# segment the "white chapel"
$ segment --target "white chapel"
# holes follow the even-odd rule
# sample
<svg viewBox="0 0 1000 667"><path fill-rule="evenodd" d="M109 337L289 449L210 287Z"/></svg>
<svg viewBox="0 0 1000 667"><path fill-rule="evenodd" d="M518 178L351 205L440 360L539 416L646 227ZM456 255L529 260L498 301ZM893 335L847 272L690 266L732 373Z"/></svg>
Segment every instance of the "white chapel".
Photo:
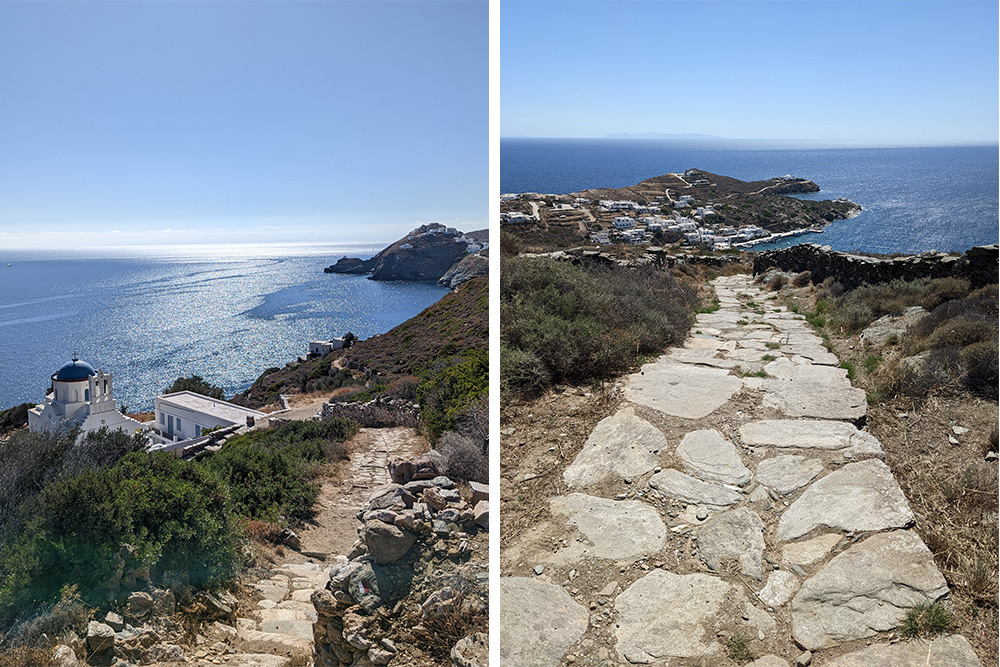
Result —
<svg viewBox="0 0 1000 667"><path fill-rule="evenodd" d="M78 359L74 352L72 360L61 366L51 377L53 391L46 396L44 403L37 405L28 411L28 426L30 431L47 431L54 432L64 427L78 426L83 434L105 427L111 430L121 430L130 435L142 427L141 423L121 413L113 397L112 375L101 370L97 371L89 364Z"/></svg>

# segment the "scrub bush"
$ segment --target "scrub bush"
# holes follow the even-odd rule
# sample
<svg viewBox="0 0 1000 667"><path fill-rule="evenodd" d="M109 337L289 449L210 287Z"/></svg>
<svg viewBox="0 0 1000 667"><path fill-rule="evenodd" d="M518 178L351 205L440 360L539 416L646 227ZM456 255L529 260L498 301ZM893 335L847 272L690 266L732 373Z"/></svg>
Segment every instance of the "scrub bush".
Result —
<svg viewBox="0 0 1000 667"><path fill-rule="evenodd" d="M683 340L693 321L693 309L697 304L693 292L678 284L670 273L650 267L639 268L583 266L548 259L519 257L503 259L501 269L501 385L503 394L528 397L539 394L550 382L580 383L607 378L630 369L642 356L658 352Z"/></svg>

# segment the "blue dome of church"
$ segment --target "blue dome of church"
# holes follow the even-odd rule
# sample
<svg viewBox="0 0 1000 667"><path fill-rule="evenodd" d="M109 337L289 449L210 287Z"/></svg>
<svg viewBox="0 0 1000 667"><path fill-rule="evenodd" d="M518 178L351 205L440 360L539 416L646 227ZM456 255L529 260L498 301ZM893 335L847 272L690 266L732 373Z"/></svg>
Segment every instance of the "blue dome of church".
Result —
<svg viewBox="0 0 1000 667"><path fill-rule="evenodd" d="M96 374L92 366L86 362L78 360L74 354L73 360L61 366L55 375L54 379L58 381L71 381L84 380Z"/></svg>

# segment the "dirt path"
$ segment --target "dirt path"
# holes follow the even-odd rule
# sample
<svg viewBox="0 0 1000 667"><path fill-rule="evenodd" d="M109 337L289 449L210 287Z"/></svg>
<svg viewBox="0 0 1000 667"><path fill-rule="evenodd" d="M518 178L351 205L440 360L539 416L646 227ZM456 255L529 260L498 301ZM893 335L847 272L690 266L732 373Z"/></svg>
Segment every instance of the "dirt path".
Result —
<svg viewBox="0 0 1000 667"><path fill-rule="evenodd" d="M426 440L410 428L362 429L348 444L350 457L337 476L323 481L316 507L318 511L313 523L298 532L302 545L300 550L283 549L268 572L249 583L260 599L253 610L236 619L236 626L231 636L225 637L228 652L209 652L195 664L252 665L262 667L294 667L310 665L316 614L310 600L312 592L325 586L330 567L345 560L357 537L357 512L373 489L389 482L387 463L396 457L411 457L429 449ZM307 413L311 404L299 406Z"/></svg>
<svg viewBox="0 0 1000 667"><path fill-rule="evenodd" d="M879 441L862 429L868 405L863 391L851 386L846 372L801 317L778 305L743 275L715 279L720 310L698 315L692 338L626 378L601 398L577 391L551 395L503 419L500 617L500 656L505 663L542 667L564 664L599 667L637 663L678 667L746 664L757 657L774 667L807 664L837 666L922 664L932 656L954 667L975 667L980 664L966 638L952 634L929 641L901 641L897 627L909 609L946 599L950 589L913 526L915 517L887 465Z"/></svg>

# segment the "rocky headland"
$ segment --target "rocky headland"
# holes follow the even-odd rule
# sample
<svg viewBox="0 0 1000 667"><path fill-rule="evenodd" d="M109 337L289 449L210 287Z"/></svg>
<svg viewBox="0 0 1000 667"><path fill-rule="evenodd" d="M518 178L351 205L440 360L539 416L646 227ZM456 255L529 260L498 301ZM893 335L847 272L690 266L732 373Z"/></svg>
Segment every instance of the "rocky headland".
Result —
<svg viewBox="0 0 1000 667"><path fill-rule="evenodd" d="M343 257L334 264L324 269L325 273L332 273L368 275L372 280L439 281L449 274L446 285L452 289L465 280L487 273L488 267L486 248L488 244L488 230L479 230L467 233L436 223L432 223L416 228L369 259ZM480 259L468 261L473 255Z"/></svg>

